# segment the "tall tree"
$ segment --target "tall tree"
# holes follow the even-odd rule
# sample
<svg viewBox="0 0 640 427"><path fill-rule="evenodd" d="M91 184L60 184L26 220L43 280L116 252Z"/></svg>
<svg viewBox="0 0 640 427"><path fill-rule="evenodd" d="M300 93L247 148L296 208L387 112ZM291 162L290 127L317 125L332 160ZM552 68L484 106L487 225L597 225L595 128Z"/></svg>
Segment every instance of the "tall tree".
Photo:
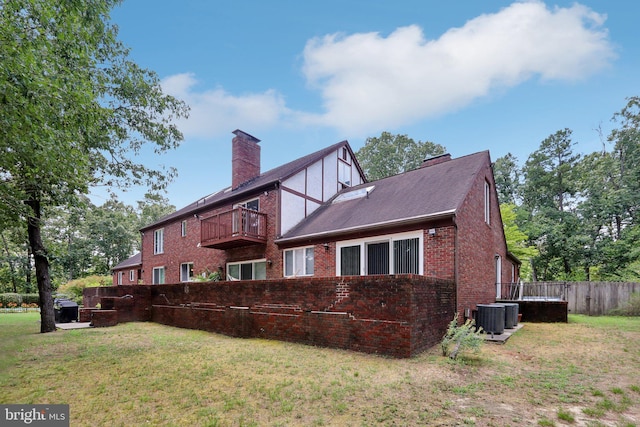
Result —
<svg viewBox="0 0 640 427"><path fill-rule="evenodd" d="M86 194L91 185L102 184L113 186L148 185L155 189L163 188L175 172L154 170L132 160L129 155L137 154L145 144L152 144L159 153L177 146L182 136L172 122L175 117L188 114L186 104L162 93L158 77L152 72L141 68L128 58L128 50L117 38L117 30L109 21L109 13L120 1L114 0L6 0L0 6L0 157L0 179L1 217L16 222L25 218L31 250L33 254L41 308L41 332L56 331L54 317L48 253L43 241L42 232L46 207L73 204L78 195Z"/></svg>
<svg viewBox="0 0 640 427"><path fill-rule="evenodd" d="M93 274L105 275L110 274L111 268L131 255L139 237L136 230L137 216L133 208L112 197L100 207L95 207L90 214L86 226L85 232L91 242L93 251Z"/></svg>
<svg viewBox="0 0 640 427"><path fill-rule="evenodd" d="M435 156L446 153L446 149L441 145L428 141L424 142L420 141L417 142L405 135L395 135L384 131L379 137L373 137L367 138L364 146L358 150L356 154L368 180L375 180L405 172L419 167L423 160L427 157Z"/></svg>
<svg viewBox="0 0 640 427"><path fill-rule="evenodd" d="M538 255L538 249L534 246L530 245L529 238L526 233L521 230L517 223L517 205L507 203L505 204L500 204L500 209L507 246L508 251L512 253L522 262L520 274L521 277L530 280L532 275L531 268L531 259Z"/></svg>
<svg viewBox="0 0 640 427"><path fill-rule="evenodd" d="M534 261L534 276L545 279L562 275L568 278L572 273L576 257L581 255L581 238L575 239L576 233L579 228L579 221L575 211L577 202L578 184L576 169L580 156L572 151L575 144L571 139L572 130L564 129L558 131L542 141L539 148L529 156L523 169L525 181L522 189L523 207L530 214L525 231L540 249L540 256ZM535 269L540 266L540 273Z"/></svg>
<svg viewBox="0 0 640 427"><path fill-rule="evenodd" d="M520 169L517 163L517 158L509 152L508 154L495 160L493 167L496 187L500 204L516 204L519 198L520 188Z"/></svg>

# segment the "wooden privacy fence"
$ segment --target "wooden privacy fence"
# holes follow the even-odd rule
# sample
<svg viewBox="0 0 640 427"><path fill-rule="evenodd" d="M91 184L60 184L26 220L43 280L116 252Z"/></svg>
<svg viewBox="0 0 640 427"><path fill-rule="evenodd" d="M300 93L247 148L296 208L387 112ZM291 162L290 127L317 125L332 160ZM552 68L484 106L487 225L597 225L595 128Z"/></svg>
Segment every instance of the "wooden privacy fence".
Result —
<svg viewBox="0 0 640 427"><path fill-rule="evenodd" d="M611 310L622 307L628 302L634 293L640 293L640 283L628 282L532 282L528 283L503 284L503 296L511 300L531 300L568 301L568 311L573 314L602 315L608 314Z"/></svg>

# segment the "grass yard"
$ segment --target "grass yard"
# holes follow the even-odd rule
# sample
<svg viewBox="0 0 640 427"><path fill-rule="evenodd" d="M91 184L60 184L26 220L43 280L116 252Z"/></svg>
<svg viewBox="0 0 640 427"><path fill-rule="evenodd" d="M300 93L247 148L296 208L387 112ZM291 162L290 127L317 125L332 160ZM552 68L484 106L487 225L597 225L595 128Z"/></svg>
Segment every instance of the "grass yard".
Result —
<svg viewBox="0 0 640 427"><path fill-rule="evenodd" d="M39 334L39 313L0 314L0 403L70 403L71 426L136 426L140 425L211 426L328 426L339 425L360 426L394 425L473 426L640 426L640 318L570 316L570 324L527 324L504 345L485 344L479 354L465 355L455 363L439 355L439 346L413 359L402 360L258 339L237 339L204 332L173 328L151 323L129 323L110 328L74 330Z"/></svg>

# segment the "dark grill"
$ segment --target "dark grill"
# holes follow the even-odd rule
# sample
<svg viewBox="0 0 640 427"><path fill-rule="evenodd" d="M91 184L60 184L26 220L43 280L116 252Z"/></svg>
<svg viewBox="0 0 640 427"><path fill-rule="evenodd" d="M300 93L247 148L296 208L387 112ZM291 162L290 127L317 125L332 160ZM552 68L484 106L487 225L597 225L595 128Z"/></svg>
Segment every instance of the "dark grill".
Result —
<svg viewBox="0 0 640 427"><path fill-rule="evenodd" d="M54 301L55 323L68 323L78 320L78 304L73 301L66 299L55 299Z"/></svg>

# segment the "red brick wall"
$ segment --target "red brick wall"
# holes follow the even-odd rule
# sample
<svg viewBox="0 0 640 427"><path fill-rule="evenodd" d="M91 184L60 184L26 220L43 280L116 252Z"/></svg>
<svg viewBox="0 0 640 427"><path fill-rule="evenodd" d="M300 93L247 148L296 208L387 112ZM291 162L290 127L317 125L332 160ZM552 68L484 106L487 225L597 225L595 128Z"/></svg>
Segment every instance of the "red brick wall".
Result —
<svg viewBox="0 0 640 427"><path fill-rule="evenodd" d="M493 303L496 299L496 269L495 254L501 255L502 261L502 282L510 282L510 264L507 258L506 246L493 174L488 161L485 166L477 176L467 198L456 214L457 236L457 288L458 296L457 304L460 317L464 316L467 309L472 310L476 308L476 304ZM490 224L485 223L484 212L484 189L485 181L490 184Z"/></svg>
<svg viewBox="0 0 640 427"><path fill-rule="evenodd" d="M201 227L200 220L191 214L155 228L146 230L142 238L142 261L144 268L142 275L143 284L152 284L153 272L154 267L165 267L165 283L176 283L180 281L180 272L181 264L192 262L194 266L194 275L199 275L205 271L214 272L222 268L221 272L226 278L226 263L231 262L265 258L272 261L271 266L267 265L267 278L282 278L282 251L273 243L276 235L277 225L276 219L278 190L273 190L263 191L253 196L248 196L235 202L241 202L258 197L260 201L260 211L267 214L267 235L268 241L266 245L252 245L225 251L209 248L199 247L201 236ZM154 230L164 228L164 254L154 254ZM225 206L197 213L201 219L233 208L234 201ZM181 237L182 220L187 220L187 237Z"/></svg>
<svg viewBox="0 0 640 427"><path fill-rule="evenodd" d="M119 321L151 320L160 323L181 327L206 330L241 337L260 337L388 355L396 357L409 357L439 342L455 312L455 286L453 282L412 275L393 276L361 276L314 278L299 278L275 280L202 283L186 283L166 285L125 286L87 289L84 294L85 307L90 307L99 297L104 309L116 309ZM124 297L129 293L133 298Z"/></svg>
<svg viewBox="0 0 640 427"><path fill-rule="evenodd" d="M118 285L118 273L121 272L123 273L122 280L122 285L134 285L138 283L140 268L140 266L136 266L119 269L114 269L112 275L113 285ZM130 272L133 271L133 280L130 280L131 278Z"/></svg>

